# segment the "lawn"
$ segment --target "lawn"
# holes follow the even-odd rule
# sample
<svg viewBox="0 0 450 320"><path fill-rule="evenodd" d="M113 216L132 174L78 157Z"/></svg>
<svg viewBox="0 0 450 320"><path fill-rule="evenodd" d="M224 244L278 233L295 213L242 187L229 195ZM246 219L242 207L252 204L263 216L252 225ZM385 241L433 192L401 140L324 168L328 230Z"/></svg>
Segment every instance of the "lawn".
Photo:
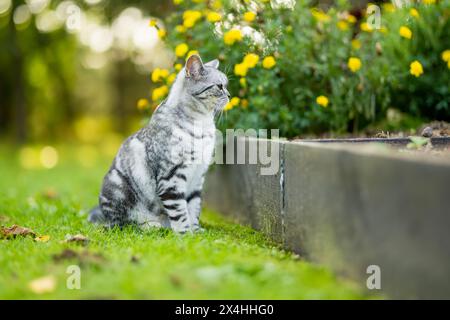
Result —
<svg viewBox="0 0 450 320"><path fill-rule="evenodd" d="M76 147L59 148L59 164L52 169L24 169L20 164L18 151L3 147L0 151L0 224L8 227L14 224L31 229L38 235L51 237L47 242L36 241L33 236L22 236L0 240L0 299L79 299L266 299L342 299L365 298L363 291L354 283L337 277L324 268L304 261L295 254L283 250L260 233L232 222L208 210L203 210L202 223L206 231L200 234L182 236L166 230L141 231L132 227L108 230L89 224L86 220L86 212L96 203L102 177L106 171L110 160L107 156L96 154L92 149L85 154L94 160L84 159L83 149ZM67 267L75 264L81 268L81 289L68 289L66 283L68 276ZM64 242L67 236L81 234L89 239L89 243ZM22 152L22 160L28 163L23 157L33 153ZM43 278L47 281L33 281Z"/></svg>

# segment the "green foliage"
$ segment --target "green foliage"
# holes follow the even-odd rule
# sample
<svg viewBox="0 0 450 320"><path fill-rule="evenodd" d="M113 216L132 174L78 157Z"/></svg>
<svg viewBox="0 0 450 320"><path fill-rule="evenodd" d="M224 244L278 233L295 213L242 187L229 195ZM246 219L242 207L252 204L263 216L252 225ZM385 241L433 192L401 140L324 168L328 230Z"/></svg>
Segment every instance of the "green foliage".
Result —
<svg viewBox="0 0 450 320"><path fill-rule="evenodd" d="M72 92L75 86L76 62L75 64L76 41L61 28L48 32L44 32L36 28L36 17L30 14L27 20L20 23L14 21L14 13L17 8L24 8L23 1L14 1L12 7L0 16L0 68L2 72L0 76L0 98L1 102L0 121L0 133L4 133L8 130L22 131L18 138L22 141L29 136L40 139L44 136L56 136L61 123L67 123L76 112Z"/></svg>
<svg viewBox="0 0 450 320"><path fill-rule="evenodd" d="M373 60L373 69L385 67L391 76L385 84L390 89L391 105L411 115L431 119L437 119L450 120L450 62L443 61L442 53L450 48L450 1L444 0L432 5L419 5L414 8L420 16L414 17L411 7L384 13L382 22L389 31L384 34L378 34L371 42L379 43L380 51L379 56ZM423 67L423 74L418 77L411 75L409 69L412 62L417 60ZM412 32L411 40L399 36L399 29L403 26L409 27Z"/></svg>
<svg viewBox="0 0 450 320"><path fill-rule="evenodd" d="M131 227L120 230L107 230L87 223L85 212L96 203L102 175L107 171L109 163L103 157L100 165L87 169L74 162L76 154L84 151L66 146L58 147L65 156L55 168L50 170L43 169L29 170L18 166L18 153L4 148L0 149L0 218L0 224L10 226L14 224L30 228L40 235L50 235L50 240L45 243L34 241L32 237L0 240L0 299L122 299L127 298L148 299L331 299L367 298L357 285L338 279L328 270L301 260L298 256L282 249L260 233L248 228L230 222L207 210L202 215L202 223L206 230L203 234L181 236L165 230L141 231ZM53 291L39 295L30 291L29 282L45 276L54 276L56 285ZM81 266L81 290L70 290L66 289L67 267L74 264ZM67 234L83 234L91 240L87 247L71 244L62 243ZM67 248L76 253L56 261L54 255L59 256Z"/></svg>
<svg viewBox="0 0 450 320"><path fill-rule="evenodd" d="M431 139L423 137L417 136L412 136L409 138L411 141L407 146L408 149L419 149L427 144L430 140Z"/></svg>
<svg viewBox="0 0 450 320"><path fill-rule="evenodd" d="M450 120L449 69L441 57L442 52L450 47L448 15L450 2L446 0L435 3L413 5L419 14L416 18L409 12L412 7L396 8L390 4L384 5L381 11L381 25L376 29L370 29L373 16L365 16L365 9L361 12L362 16L359 20L349 13L352 9L347 1L341 0L326 12L311 7L308 0L298 1L293 9L272 7L269 1L245 1L239 2L219 1L184 1L179 4L175 12L166 19L167 43L173 48L182 43L186 43L190 50L197 50L205 60L219 58L230 79L230 91L237 99L229 106L219 126L223 128L279 128L283 136L290 137L306 133L337 132L356 131L385 118L388 108L394 108L416 117ZM256 67L249 67L245 76L234 68L241 64L248 53L256 53L260 58ZM233 43L225 41L228 31L239 28L244 38ZM417 77L410 74L410 64L416 60L423 66L423 73ZM271 68L264 68L262 61L266 56L273 56L277 64ZM399 35L400 26L408 26L412 32L411 40ZM222 16L219 22L208 21L209 12L217 12ZM193 10L202 14L192 24L186 22ZM256 13L256 18L252 21L245 20L245 13L250 11ZM184 63L185 54L179 54L175 63ZM159 96L154 102L158 104L165 96Z"/></svg>

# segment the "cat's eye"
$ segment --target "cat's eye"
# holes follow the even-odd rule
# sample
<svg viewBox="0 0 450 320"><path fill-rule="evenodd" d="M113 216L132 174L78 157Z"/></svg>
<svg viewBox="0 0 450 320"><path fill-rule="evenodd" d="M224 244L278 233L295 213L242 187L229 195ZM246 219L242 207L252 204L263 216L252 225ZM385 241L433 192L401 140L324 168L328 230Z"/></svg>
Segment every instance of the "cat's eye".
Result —
<svg viewBox="0 0 450 320"><path fill-rule="evenodd" d="M218 84L217 87L221 90L223 90L223 85L222 84Z"/></svg>

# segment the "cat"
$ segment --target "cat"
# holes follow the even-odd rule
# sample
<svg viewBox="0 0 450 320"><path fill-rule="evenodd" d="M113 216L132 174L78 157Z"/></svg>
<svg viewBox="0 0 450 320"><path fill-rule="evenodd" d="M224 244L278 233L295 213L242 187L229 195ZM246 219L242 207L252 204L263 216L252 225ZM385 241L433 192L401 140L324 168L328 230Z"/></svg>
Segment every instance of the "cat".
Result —
<svg viewBox="0 0 450 320"><path fill-rule="evenodd" d="M230 95L227 89L228 80L225 74L218 70L219 63L217 59L204 64L199 55L195 54L189 57L177 76L166 99L158 106L147 125L131 136L122 144L109 170L104 178L99 198L99 205L90 212L89 221L112 227L117 226L121 227L128 224L136 224L143 228L160 227L170 228L178 233L194 232L202 230L199 221L201 206L201 195L205 174L211 161L215 140L215 115L222 110L229 101Z"/></svg>

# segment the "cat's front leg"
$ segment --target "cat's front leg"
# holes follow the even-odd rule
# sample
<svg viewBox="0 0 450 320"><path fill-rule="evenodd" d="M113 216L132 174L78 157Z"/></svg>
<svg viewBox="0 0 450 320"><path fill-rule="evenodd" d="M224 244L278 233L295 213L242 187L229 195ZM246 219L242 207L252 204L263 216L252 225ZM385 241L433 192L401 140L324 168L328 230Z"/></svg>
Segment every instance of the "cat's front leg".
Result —
<svg viewBox="0 0 450 320"><path fill-rule="evenodd" d="M196 178L196 183L193 183L193 186L191 190L187 195L186 198L188 209L188 213L191 218L192 223L192 227L194 231L203 231L203 229L201 228L199 220L201 211L202 191L204 180L204 176Z"/></svg>
<svg viewBox="0 0 450 320"><path fill-rule="evenodd" d="M188 213L191 219L193 232L194 231L200 231L204 230L200 227L199 216L200 218L201 206L201 189L194 191L188 195L186 199L188 208Z"/></svg>
<svg viewBox="0 0 450 320"><path fill-rule="evenodd" d="M181 186L176 187L172 185L160 188L159 196L163 206L164 210L168 217L171 228L176 232L180 233L184 233L192 230L191 226L192 224L191 219L188 213L188 209L185 192Z"/></svg>
<svg viewBox="0 0 450 320"><path fill-rule="evenodd" d="M192 231L190 218L188 214L187 206L187 202L183 199L184 200L171 201L167 201L163 200L163 206L169 219L171 229L178 233L185 233L189 231Z"/></svg>

